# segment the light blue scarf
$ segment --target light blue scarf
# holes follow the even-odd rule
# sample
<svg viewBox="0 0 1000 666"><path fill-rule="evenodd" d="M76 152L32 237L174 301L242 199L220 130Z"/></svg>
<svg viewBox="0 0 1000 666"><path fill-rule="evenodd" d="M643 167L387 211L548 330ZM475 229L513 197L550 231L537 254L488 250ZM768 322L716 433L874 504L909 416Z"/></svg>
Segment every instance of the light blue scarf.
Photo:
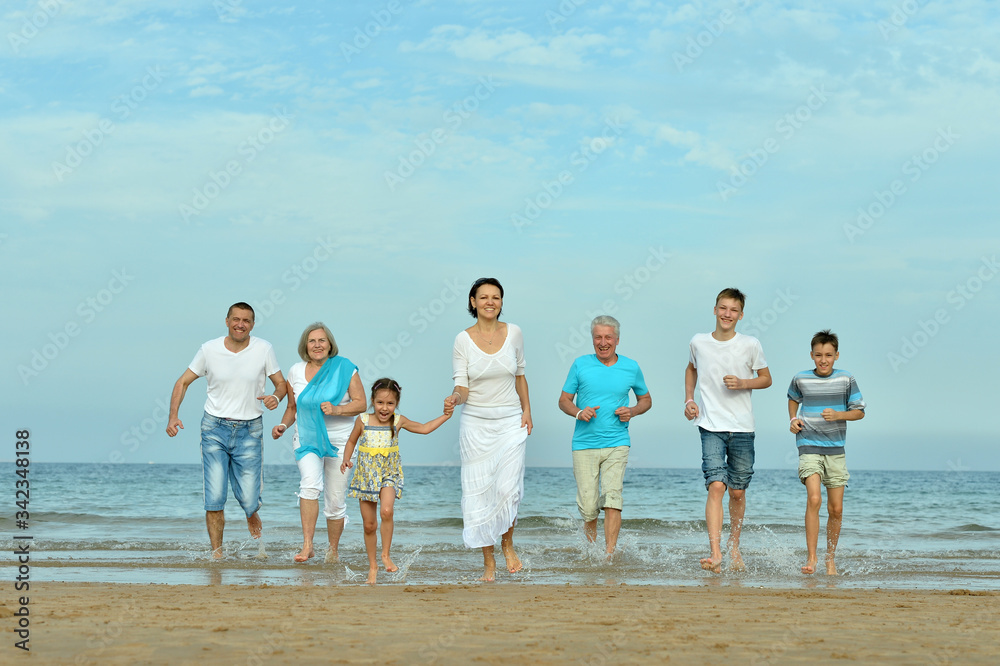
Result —
<svg viewBox="0 0 1000 666"><path fill-rule="evenodd" d="M339 405L347 391L354 372L357 368L351 361L339 356L326 359L323 365L300 395L296 397L299 445L295 452L297 461L310 452L320 457L338 457L339 449L330 443L324 416L320 404L328 401L334 405Z"/></svg>

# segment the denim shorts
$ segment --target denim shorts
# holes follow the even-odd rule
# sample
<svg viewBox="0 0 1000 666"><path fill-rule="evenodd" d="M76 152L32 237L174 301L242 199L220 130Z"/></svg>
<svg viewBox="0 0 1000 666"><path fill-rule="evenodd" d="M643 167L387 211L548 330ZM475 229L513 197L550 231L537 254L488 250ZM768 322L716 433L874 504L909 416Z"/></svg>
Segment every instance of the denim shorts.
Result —
<svg viewBox="0 0 1000 666"><path fill-rule="evenodd" d="M218 418L206 412L201 423L201 446L204 477L203 492L206 511L223 511L227 499L228 485L232 484L234 496L248 517L257 512L262 503L262 470L263 428L261 416L251 420L241 420Z"/></svg>
<svg viewBox="0 0 1000 666"><path fill-rule="evenodd" d="M699 427L702 444L702 469L707 487L714 482L723 482L729 489L742 490L747 488L753 474L755 432L715 432Z"/></svg>

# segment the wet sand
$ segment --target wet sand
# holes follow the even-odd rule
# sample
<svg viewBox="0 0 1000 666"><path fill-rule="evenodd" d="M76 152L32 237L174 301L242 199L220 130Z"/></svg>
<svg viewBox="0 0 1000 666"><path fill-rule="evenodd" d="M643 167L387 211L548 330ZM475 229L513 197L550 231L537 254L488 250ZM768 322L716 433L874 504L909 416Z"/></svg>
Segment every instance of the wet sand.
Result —
<svg viewBox="0 0 1000 666"><path fill-rule="evenodd" d="M814 588L790 590L746 588L731 584L690 587L628 586L563 586L508 583L473 585L298 586L148 585L31 582L29 600L32 663L264 664L271 663L585 663L699 663L733 661L744 663L807 663L822 662L995 664L1000 633L1000 592L830 589L818 578ZM0 622L5 628L4 663L23 654L14 647L19 601L10 589L0 604Z"/></svg>

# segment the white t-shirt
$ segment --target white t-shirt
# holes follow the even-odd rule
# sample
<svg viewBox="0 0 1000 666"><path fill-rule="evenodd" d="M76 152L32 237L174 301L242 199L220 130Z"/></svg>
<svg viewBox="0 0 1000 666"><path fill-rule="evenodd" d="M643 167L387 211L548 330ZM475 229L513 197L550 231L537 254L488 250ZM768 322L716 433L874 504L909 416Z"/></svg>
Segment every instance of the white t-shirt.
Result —
<svg viewBox="0 0 1000 666"><path fill-rule="evenodd" d="M757 370L768 367L760 343L755 337L737 333L729 341L718 341L709 333L695 334L690 343L690 361L698 372L697 384L701 399L700 414L695 424L707 430L715 432L754 432L755 428L751 399L752 389L730 390L724 386L723 376L732 375L742 379L754 379Z"/></svg>
<svg viewBox="0 0 1000 666"><path fill-rule="evenodd" d="M331 444L342 451L353 429L356 416L344 416L324 415L327 431ZM287 380L293 390L296 401L308 385L305 376L306 362L298 362L289 369ZM293 450L299 449L298 422L297 416L293 434ZM351 400L348 391L338 405L348 404ZM357 375L359 371L355 370L353 374Z"/></svg>
<svg viewBox="0 0 1000 666"><path fill-rule="evenodd" d="M464 412L475 415L478 411L487 412L499 408L520 414L520 401L515 388L515 377L524 375L525 364L521 329L516 325L507 323L507 337L496 353L489 354L481 350L466 331L460 332L456 338L453 350L453 376L455 384L470 389Z"/></svg>
<svg viewBox="0 0 1000 666"><path fill-rule="evenodd" d="M224 336L204 343L199 349L188 368L198 376L207 378L208 384L205 411L213 416L230 419L251 420L261 415L263 410L257 398L266 394L265 387L266 378L280 371L272 345L266 341L255 337L250 337L247 347L238 352L231 352L224 345Z"/></svg>

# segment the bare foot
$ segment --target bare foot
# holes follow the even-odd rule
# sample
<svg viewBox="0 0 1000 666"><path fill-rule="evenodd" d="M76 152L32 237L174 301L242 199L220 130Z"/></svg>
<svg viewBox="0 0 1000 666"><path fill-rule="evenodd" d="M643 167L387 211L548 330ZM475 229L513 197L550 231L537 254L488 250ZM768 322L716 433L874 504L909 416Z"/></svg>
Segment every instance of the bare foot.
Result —
<svg viewBox="0 0 1000 666"><path fill-rule="evenodd" d="M809 575L814 574L816 569L816 560L808 560L806 564L801 567L801 573Z"/></svg>
<svg viewBox="0 0 1000 666"><path fill-rule="evenodd" d="M736 554L735 556L730 558L729 570L735 572L742 572L746 570L746 566L740 554Z"/></svg>
<svg viewBox="0 0 1000 666"><path fill-rule="evenodd" d="M496 578L496 568L495 563L485 565L483 574L478 580L482 582L494 582Z"/></svg>
<svg viewBox="0 0 1000 666"><path fill-rule="evenodd" d="M700 561L701 568L716 574L721 573L722 559L720 555L718 558L702 558Z"/></svg>
<svg viewBox="0 0 1000 666"><path fill-rule="evenodd" d="M259 516L259 512L255 512L253 515L247 518L248 528L253 539L260 539L262 532L262 522Z"/></svg>
<svg viewBox="0 0 1000 666"><path fill-rule="evenodd" d="M339 560L339 555L338 550L331 547L327 549L324 559L324 563L328 564L340 561Z"/></svg>
<svg viewBox="0 0 1000 666"><path fill-rule="evenodd" d="M394 572L398 571L398 567L394 564L388 554L384 553L381 557L383 563L387 572Z"/></svg>
<svg viewBox="0 0 1000 666"><path fill-rule="evenodd" d="M293 561L297 563L303 563L315 556L314 548L310 547L304 547L301 551L293 557Z"/></svg>
<svg viewBox="0 0 1000 666"><path fill-rule="evenodd" d="M826 562L826 567L827 575L834 576L838 575L834 560L828 559Z"/></svg>
<svg viewBox="0 0 1000 666"><path fill-rule="evenodd" d="M212 551L212 559L224 559L225 555L221 546L220 547Z"/></svg>
<svg viewBox="0 0 1000 666"><path fill-rule="evenodd" d="M507 569L511 573L516 573L523 569L523 565L513 548L512 544L502 545L501 549L504 556Z"/></svg>
<svg viewBox="0 0 1000 666"><path fill-rule="evenodd" d="M370 568L366 582L369 585L375 585L377 576L377 567L372 567L374 568Z"/></svg>

